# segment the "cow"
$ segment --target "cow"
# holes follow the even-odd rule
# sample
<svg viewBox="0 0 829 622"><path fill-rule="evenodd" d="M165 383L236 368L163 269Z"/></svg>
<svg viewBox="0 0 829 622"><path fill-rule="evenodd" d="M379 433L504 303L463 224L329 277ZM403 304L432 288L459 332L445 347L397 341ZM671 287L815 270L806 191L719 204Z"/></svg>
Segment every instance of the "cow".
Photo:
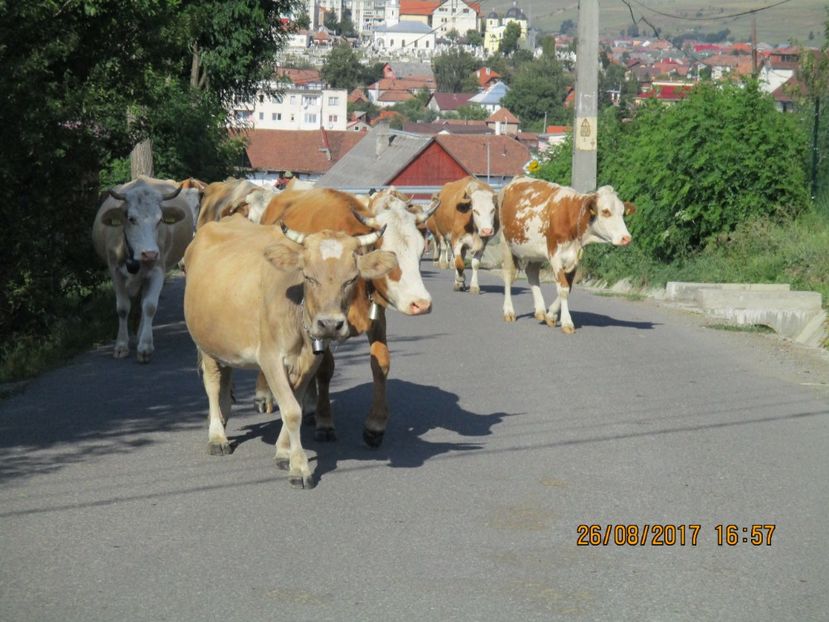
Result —
<svg viewBox="0 0 829 622"><path fill-rule="evenodd" d="M244 215L253 222L259 222L262 214L272 198L277 194L276 190L257 185L247 180L229 179L222 182L216 182L209 184L205 190L197 223L197 229L211 221L215 221L238 212Z"/></svg>
<svg viewBox="0 0 829 622"><path fill-rule="evenodd" d="M198 219L200 206L207 184L204 182L195 178L188 178L183 180L179 184L182 188L182 194L192 211L194 227Z"/></svg>
<svg viewBox="0 0 829 622"><path fill-rule="evenodd" d="M139 362L148 363L154 350L152 325L165 277L165 273L178 263L193 235L192 212L188 204L180 195L182 187L169 182L142 176L135 180L109 190L97 213L93 225L92 238L95 251L106 263L110 271L116 296L116 309L119 320L119 326L113 354L116 359L129 356L128 321L132 300L141 300L141 319L138 331L137 357Z"/></svg>
<svg viewBox="0 0 829 622"><path fill-rule="evenodd" d="M568 187L537 179L521 177L513 180L501 190L499 197L499 214L502 238L504 289L503 317L506 322L514 322L516 318L511 298L511 286L518 262L526 262L526 274L532 291L536 319L554 328L559 314L562 333L571 334L575 330L568 306L568 299L583 246L592 243L608 243L618 246L626 246L632 241L623 217L634 213L636 208L632 203L621 201L611 186L601 186L597 191L585 194ZM556 282L557 297L546 311L539 283L539 271L542 262L549 262Z"/></svg>
<svg viewBox="0 0 829 622"><path fill-rule="evenodd" d="M376 243L383 231L358 236L327 230L309 236L284 227L262 227L237 215L220 222L208 223L198 231L185 256L187 268L184 301L185 322L198 350L203 381L209 404L208 452L213 455L225 455L233 452L225 430L231 407L231 379L233 367L259 369L264 374L280 408L282 427L276 442L275 460L280 468L288 470L292 487L313 488L313 480L300 439L301 408L299 404L306 387L320 364L325 340L341 341L348 336L347 309L358 293L356 285L358 278L380 278L398 265L393 253L378 250L363 255L361 250Z"/></svg>
<svg viewBox="0 0 829 622"><path fill-rule="evenodd" d="M370 344L371 366L374 388L372 405L364 425L363 439L369 447L379 447L383 439L389 415L386 397L386 379L391 365L387 343L385 310L389 305L406 315L418 316L431 312L431 296L425 288L420 271L420 258L423 252L424 241L417 225L426 221L432 212L425 212L417 217L408 210L408 198L391 187L370 196L368 207L353 195L333 189L313 189L300 192L284 192L273 199L262 219L262 224L271 224L280 219L291 228L308 234L331 228L352 235L363 235L385 228L385 233L378 243L378 248L394 252L399 266L380 279L359 279L357 285L358 292L347 311L350 335L366 334ZM327 349L317 374L316 438L320 441L334 441L336 437L330 405L329 388L334 369L334 358ZM267 389L260 380L257 384L257 399L261 408L267 408Z"/></svg>
<svg viewBox="0 0 829 622"><path fill-rule="evenodd" d="M479 294L478 271L482 254L487 243L495 233L497 211L494 192L489 185L471 176L469 176L444 185L438 196L439 207L427 224L435 240L435 257L440 252L438 266L443 269L448 267L447 253L450 246L452 250L456 273L453 287L455 291L465 290L465 258L467 246L473 254L471 262L472 274L469 293Z"/></svg>

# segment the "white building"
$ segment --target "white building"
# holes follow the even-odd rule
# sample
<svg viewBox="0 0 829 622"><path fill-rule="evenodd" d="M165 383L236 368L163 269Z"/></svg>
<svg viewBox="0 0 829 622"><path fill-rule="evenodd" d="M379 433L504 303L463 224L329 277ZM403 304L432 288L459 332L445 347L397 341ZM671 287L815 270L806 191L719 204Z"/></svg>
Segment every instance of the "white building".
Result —
<svg viewBox="0 0 829 622"><path fill-rule="evenodd" d="M382 24L386 18L386 0L353 0L352 5L352 20L356 29L359 34L366 34L372 32L374 28Z"/></svg>
<svg viewBox="0 0 829 622"><path fill-rule="evenodd" d="M306 8L310 21L311 30L316 30L323 25L324 13L332 11L335 13L338 22L342 20L343 0L306 0Z"/></svg>
<svg viewBox="0 0 829 622"><path fill-rule="evenodd" d="M454 30L461 36L465 36L469 30L480 31L479 25L478 14L475 8L463 0L446 0L436 8L432 15L431 25L435 30L438 37L445 37L450 31Z"/></svg>
<svg viewBox="0 0 829 622"><path fill-rule="evenodd" d="M234 107L233 114L236 121L246 123L254 129L313 130L323 128L327 130L345 130L347 125L347 91L343 89L311 89L289 88L284 90L281 99L262 92L258 93L255 102L241 104Z"/></svg>
<svg viewBox="0 0 829 622"><path fill-rule="evenodd" d="M393 25L383 25L376 27L373 33L373 45L376 50L393 53L397 52L419 57L431 57L434 52L436 38L434 33L430 27L419 22L403 21Z"/></svg>

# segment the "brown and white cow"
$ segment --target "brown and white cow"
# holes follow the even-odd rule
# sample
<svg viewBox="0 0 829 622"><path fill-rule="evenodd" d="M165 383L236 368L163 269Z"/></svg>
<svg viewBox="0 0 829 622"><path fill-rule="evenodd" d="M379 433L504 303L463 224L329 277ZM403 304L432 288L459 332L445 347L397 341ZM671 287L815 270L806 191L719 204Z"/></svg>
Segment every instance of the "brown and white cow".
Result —
<svg viewBox="0 0 829 622"><path fill-rule="evenodd" d="M430 312L432 303L420 272L420 260L424 247L424 239L417 227L432 214L428 211L417 216L408 211L408 199L392 187L371 195L368 206L353 195L333 189L316 189L283 193L274 198L262 218L262 224L270 224L280 219L291 228L308 234L327 229L341 231L350 235L362 235L381 230L386 231L378 243L378 248L394 252L399 266L381 278L360 279L357 284L358 292L347 311L350 335L366 334L370 343L371 366L374 384L373 403L365 423L363 437L367 445L375 448L381 444L389 416L386 398L386 379L391 365L387 343L385 309L390 306L407 315L422 315ZM322 441L335 440L336 436L330 407L329 388L334 369L334 356L327 350L317 375L318 398L316 412L316 438ZM257 382L257 397L260 404L266 395L267 389Z"/></svg>
<svg viewBox="0 0 829 622"><path fill-rule="evenodd" d="M345 314L358 293L357 278L378 279L398 265L392 252L375 251L365 254L360 250L376 243L382 231L356 237L328 230L308 235L277 227L261 227L237 215L219 222L209 223L199 229L185 256L187 268L184 307L186 325L199 351L203 380L209 403L208 451L219 456L233 451L224 430L231 410L231 376L233 368L261 369L276 398L283 421L274 456L280 468L288 468L291 485L306 488L314 486L307 458L300 441L301 398L322 359L323 340L342 340L350 334Z"/></svg>
<svg viewBox="0 0 829 622"><path fill-rule="evenodd" d="M448 267L448 248L452 249L456 273L454 283L455 292L465 289L465 279L464 275L466 248L474 254L471 261L472 275L469 291L474 294L479 293L478 272L481 257L487 243L495 233L497 211L494 192L488 184L473 177L469 176L444 185L438 196L439 206L427 224L435 239L435 253L440 252L438 266L444 269Z"/></svg>
<svg viewBox="0 0 829 622"><path fill-rule="evenodd" d="M120 359L129 355L128 319L132 301L140 296L141 318L138 334L137 357L140 362L149 362L154 349L152 324L166 272L180 260L193 235L192 209L181 196L182 188L174 183L142 176L136 180L109 190L95 217L92 234L93 244L98 255L107 263L113 282L119 326L113 356Z"/></svg>
<svg viewBox="0 0 829 622"><path fill-rule="evenodd" d="M247 180L229 179L222 182L215 182L208 185L205 189L197 222L197 229L208 222L217 221L238 212L244 215L253 222L258 223L271 199L279 192L274 189L257 185Z"/></svg>
<svg viewBox="0 0 829 622"><path fill-rule="evenodd" d="M521 177L513 180L500 191L499 210L503 244L503 268L505 297L503 311L505 321L515 322L515 313L511 298L511 286L517 262L526 263L526 272L534 300L535 318L554 327L560 310L561 330L565 333L574 333L574 327L568 306L568 298L583 247L591 243L608 243L618 246L627 246L632 239L622 217L635 212L635 205L621 201L611 186L602 186L594 193L582 194L573 189L542 180ZM539 270L543 262L550 262L556 282L557 297L546 311L539 283Z"/></svg>

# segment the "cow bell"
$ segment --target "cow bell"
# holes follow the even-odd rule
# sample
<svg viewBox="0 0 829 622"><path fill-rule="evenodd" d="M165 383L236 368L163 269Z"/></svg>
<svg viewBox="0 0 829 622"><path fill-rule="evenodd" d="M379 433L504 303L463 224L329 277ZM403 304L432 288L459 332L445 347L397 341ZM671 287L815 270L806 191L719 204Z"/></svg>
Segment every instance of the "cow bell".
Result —
<svg viewBox="0 0 829 622"><path fill-rule="evenodd" d="M325 339L314 338L312 342L312 350L314 354L321 354L326 350L327 344Z"/></svg>
<svg viewBox="0 0 829 622"><path fill-rule="evenodd" d="M376 302L372 302L369 313L369 320L375 321L379 318L380 314L380 310L379 306Z"/></svg>

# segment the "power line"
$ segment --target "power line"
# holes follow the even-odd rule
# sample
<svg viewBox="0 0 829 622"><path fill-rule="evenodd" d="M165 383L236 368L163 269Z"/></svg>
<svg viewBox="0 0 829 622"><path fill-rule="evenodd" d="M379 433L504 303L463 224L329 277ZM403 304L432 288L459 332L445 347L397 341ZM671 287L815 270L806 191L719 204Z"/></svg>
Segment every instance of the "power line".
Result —
<svg viewBox="0 0 829 622"><path fill-rule="evenodd" d="M653 8L637 0L629 0L639 6L658 15L669 18L687 21L716 21L744 16L744 15L755 14L790 2L792 0L781 0L775 3L761 7L727 15L722 15L707 17L689 17L667 13Z"/></svg>

